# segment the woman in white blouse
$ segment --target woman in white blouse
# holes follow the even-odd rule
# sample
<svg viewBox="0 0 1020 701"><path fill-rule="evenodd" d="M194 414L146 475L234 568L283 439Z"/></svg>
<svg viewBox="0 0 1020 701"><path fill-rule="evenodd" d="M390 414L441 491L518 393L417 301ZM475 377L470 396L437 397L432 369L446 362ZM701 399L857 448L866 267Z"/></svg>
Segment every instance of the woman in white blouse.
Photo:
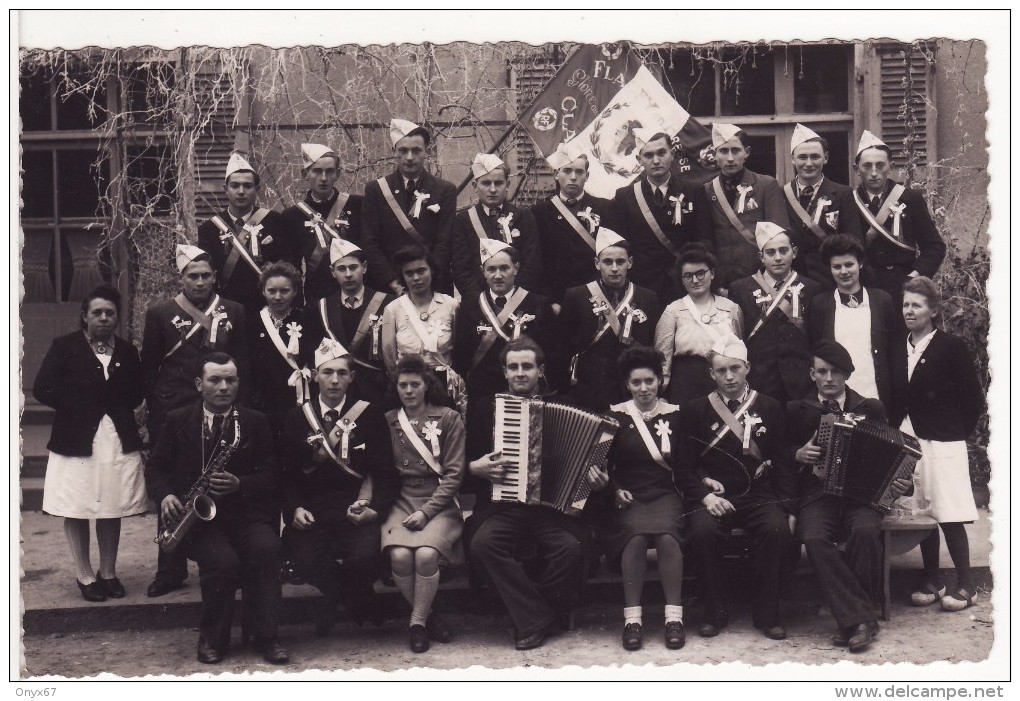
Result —
<svg viewBox="0 0 1020 701"><path fill-rule="evenodd" d="M383 313L381 334L383 358L388 372L393 379L399 359L408 355L420 355L446 386L451 408L457 408L463 416L466 403L466 393L463 380L452 368L455 320L458 303L454 298L433 289L434 264L426 250L419 245L409 245L398 250L394 255L393 261L407 292L386 306Z"/></svg>
<svg viewBox="0 0 1020 701"><path fill-rule="evenodd" d="M717 296L712 290L716 266L716 257L701 246L694 245L683 248L675 270L688 294L669 304L665 309L656 327L655 346L664 356L664 382L667 386L666 396L672 403L679 403L710 393L716 386L709 374L708 353L719 339L730 335L743 339L743 317L739 306L725 297Z"/></svg>

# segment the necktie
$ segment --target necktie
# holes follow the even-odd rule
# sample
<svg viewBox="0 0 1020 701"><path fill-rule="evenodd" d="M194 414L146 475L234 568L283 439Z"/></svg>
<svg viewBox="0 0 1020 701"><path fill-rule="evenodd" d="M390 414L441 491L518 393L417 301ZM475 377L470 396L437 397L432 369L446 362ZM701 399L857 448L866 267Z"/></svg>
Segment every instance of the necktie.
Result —
<svg viewBox="0 0 1020 701"><path fill-rule="evenodd" d="M739 409L741 402L737 399L727 400L727 406L731 413L735 413Z"/></svg>
<svg viewBox="0 0 1020 701"><path fill-rule="evenodd" d="M872 196L869 205L869 209L873 214L877 214L880 208L881 204L880 197L876 195L877 196Z"/></svg>
<svg viewBox="0 0 1020 701"><path fill-rule="evenodd" d="M339 417L339 412L335 409L330 409L323 415L323 422L327 433L329 433L335 425Z"/></svg>
<svg viewBox="0 0 1020 701"><path fill-rule="evenodd" d="M354 296L348 296L345 301L345 304L348 308L353 309L357 306L357 298Z"/></svg>
<svg viewBox="0 0 1020 701"><path fill-rule="evenodd" d="M500 295L495 298L495 304L497 311L502 311L506 304L507 299L504 295Z"/></svg>
<svg viewBox="0 0 1020 701"><path fill-rule="evenodd" d="M829 399L824 402L824 406L827 413L834 414L839 414L841 411L839 404L837 400Z"/></svg>
<svg viewBox="0 0 1020 701"><path fill-rule="evenodd" d="M735 202L737 197L737 186L739 183L739 179L727 178L723 176L721 180L722 187L727 200L732 206Z"/></svg>
<svg viewBox="0 0 1020 701"><path fill-rule="evenodd" d="M799 200L802 207L807 211L814 194L814 187L809 185L803 188L800 195Z"/></svg>
<svg viewBox="0 0 1020 701"><path fill-rule="evenodd" d="M775 281L774 290L779 291L783 284L783 280L782 282L781 280L776 282Z"/></svg>
<svg viewBox="0 0 1020 701"><path fill-rule="evenodd" d="M573 207L577 204L578 200L574 199L569 199L565 201L567 206L572 208Z"/></svg>
<svg viewBox="0 0 1020 701"><path fill-rule="evenodd" d="M224 417L218 414L213 416L212 421L212 426L209 432L208 439L209 441L214 442L218 440L223 429Z"/></svg>
<svg viewBox="0 0 1020 701"><path fill-rule="evenodd" d="M238 217L235 221L235 226L238 232L242 232L245 224L244 218Z"/></svg>
<svg viewBox="0 0 1020 701"><path fill-rule="evenodd" d="M409 213L415 199L414 195L417 185L416 181L414 179L410 179L407 184L407 187L405 191L405 208Z"/></svg>
<svg viewBox="0 0 1020 701"><path fill-rule="evenodd" d="M661 206L664 204L664 196L662 190L656 187L654 191L654 197L656 205Z"/></svg>

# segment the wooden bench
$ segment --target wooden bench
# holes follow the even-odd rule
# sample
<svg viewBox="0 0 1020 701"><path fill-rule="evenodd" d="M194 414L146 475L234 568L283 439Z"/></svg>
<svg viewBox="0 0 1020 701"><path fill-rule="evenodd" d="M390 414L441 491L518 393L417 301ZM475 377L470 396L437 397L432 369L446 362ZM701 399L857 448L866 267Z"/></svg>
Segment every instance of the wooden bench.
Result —
<svg viewBox="0 0 1020 701"><path fill-rule="evenodd" d="M892 556L906 553L913 549L928 535L931 530L938 527L937 521L929 516L921 515L908 515L890 514L885 517L881 524L883 553L882 558L882 589L881 612L883 621L888 621L891 597L890 592L890 564Z"/></svg>

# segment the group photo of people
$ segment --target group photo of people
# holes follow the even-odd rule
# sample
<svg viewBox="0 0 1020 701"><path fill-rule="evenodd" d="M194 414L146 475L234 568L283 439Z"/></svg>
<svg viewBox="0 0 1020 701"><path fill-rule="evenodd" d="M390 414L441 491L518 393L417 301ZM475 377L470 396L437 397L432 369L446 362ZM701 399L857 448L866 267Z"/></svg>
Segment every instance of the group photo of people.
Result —
<svg viewBox="0 0 1020 701"><path fill-rule="evenodd" d="M297 141L286 152L301 198L279 207L263 193L273 170L250 151L231 149L212 186L223 205L154 259L173 282L140 308L110 279L82 291L77 329L51 338L27 394L52 411L41 511L61 520L75 580L67 587L88 602L159 599L186 587L201 591L197 638L181 656L214 667L238 652L236 625L267 664L294 665L293 635L330 639L344 623L394 625L381 591L396 590L408 648L427 664L438 645L455 653L461 630L437 599L450 576L466 576L464 611L483 601L505 622L507 650L534 650L575 628L589 580L599 572L619 583L605 631L623 653L664 646L680 661L694 636L724 647L730 622L743 616L780 659L790 631L781 599L803 556L830 618L825 644L846 650L846 660L880 647L889 587L883 530L891 518L919 519L920 569L900 604L939 609L962 619L988 595L972 566L971 533L979 517L967 447L987 410L978 348L947 324L947 242L926 191L902 175L902 138L856 124L835 141L829 123L805 109L764 155L760 127L720 115L677 130L654 113L631 113L612 166L635 172L606 190L609 165L577 134L539 151L550 185L530 202L520 196L518 160L498 144L469 156L469 174L459 186L437 168L437 127L413 112L383 117L389 173L344 189L345 149L322 138ZM123 519L155 512L146 547L156 572L144 591L126 588L117 573ZM314 617L282 634L284 588L293 582L315 587ZM735 538L747 578L736 587L730 576ZM786 180L751 169L774 157ZM695 126L704 131L701 149L688 141Z"/></svg>

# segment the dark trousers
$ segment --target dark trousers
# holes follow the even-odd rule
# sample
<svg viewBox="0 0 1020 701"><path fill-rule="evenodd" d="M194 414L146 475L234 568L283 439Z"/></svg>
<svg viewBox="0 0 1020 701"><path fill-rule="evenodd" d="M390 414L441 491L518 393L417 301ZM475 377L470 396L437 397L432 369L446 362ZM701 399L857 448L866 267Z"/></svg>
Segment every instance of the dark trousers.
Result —
<svg viewBox="0 0 1020 701"><path fill-rule="evenodd" d="M863 623L875 622L874 598L880 584L881 570L881 514L873 509L829 495L824 495L801 507L798 517L798 534L805 546L827 604L839 627L846 628ZM837 550L837 541L842 533L847 533L845 554Z"/></svg>
<svg viewBox="0 0 1020 701"><path fill-rule="evenodd" d="M316 511L314 525L308 530L300 531L290 526L285 529L283 537L285 549L298 574L321 591L332 605L342 604L346 612L356 619L365 617L374 600L374 583L381 567L380 540L380 526L378 522L361 525L352 524L343 514Z"/></svg>
<svg viewBox="0 0 1020 701"><path fill-rule="evenodd" d="M200 634L207 643L223 651L229 645L234 600L237 589L243 584L246 598L252 602L254 611L254 631L257 642L277 639L277 611L281 595L280 572L281 543L276 528L265 523L248 524L216 520L198 525L188 549L188 557L198 563L202 600Z"/></svg>
<svg viewBox="0 0 1020 701"><path fill-rule="evenodd" d="M568 614L578 603L583 587L587 540L581 533L583 524L573 522L570 517L546 507L520 504L491 505L482 515L483 519L473 533L468 544L470 558L496 590L508 613L515 630L519 636L527 636L551 626L558 614ZM521 559L532 554L537 564L530 578Z"/></svg>
<svg viewBox="0 0 1020 701"><path fill-rule="evenodd" d="M739 527L749 532L752 541L754 568L753 624L763 628L780 624L779 604L784 566L793 542L787 514L779 505L770 502L752 501L745 504L736 503L737 511L719 520L709 514L707 510L693 505L689 507L687 544L701 566L701 576L707 603L710 613L725 609L721 594L724 587L722 572L722 559L723 541L732 527Z"/></svg>
<svg viewBox="0 0 1020 701"><path fill-rule="evenodd" d="M157 568L155 579L170 583L184 582L188 574L186 549L180 547L172 552L168 553L157 547ZM154 448L158 439L167 412L171 407L155 403L150 407L147 425L150 450ZM164 526L161 514L160 504L156 504L157 522L157 535L161 532Z"/></svg>

